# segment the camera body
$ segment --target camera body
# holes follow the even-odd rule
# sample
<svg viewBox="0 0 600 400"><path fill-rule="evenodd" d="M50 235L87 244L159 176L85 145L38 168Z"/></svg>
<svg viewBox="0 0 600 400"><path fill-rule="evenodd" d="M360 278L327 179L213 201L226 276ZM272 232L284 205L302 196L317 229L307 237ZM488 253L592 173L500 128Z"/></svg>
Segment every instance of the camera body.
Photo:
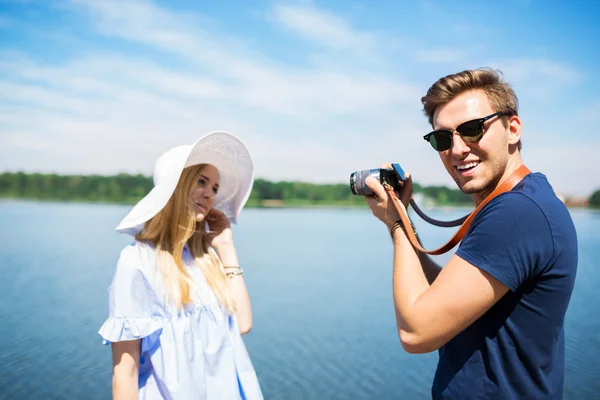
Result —
<svg viewBox="0 0 600 400"><path fill-rule="evenodd" d="M378 169L362 170L354 172L350 175L350 187L353 194L363 196L373 196L374 194L372 190L366 185L365 181L368 176L371 176L382 184L386 183L393 187L395 191L399 191L401 186L400 182L405 181L406 180L404 172L398 163L394 163L390 169Z"/></svg>

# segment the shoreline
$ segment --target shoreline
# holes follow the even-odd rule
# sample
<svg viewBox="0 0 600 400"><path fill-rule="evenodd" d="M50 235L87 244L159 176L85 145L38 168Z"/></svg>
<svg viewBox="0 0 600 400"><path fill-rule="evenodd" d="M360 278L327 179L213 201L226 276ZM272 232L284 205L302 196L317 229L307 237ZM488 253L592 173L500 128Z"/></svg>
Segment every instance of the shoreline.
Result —
<svg viewBox="0 0 600 400"><path fill-rule="evenodd" d="M261 203L249 200L244 208L247 209L331 209L368 209L367 203L334 202L324 203L289 200L287 204L285 200L266 200ZM66 204L93 204L104 205L133 206L139 199L132 201L113 201L104 199L100 200L84 199L66 199L15 197L0 197L0 203L13 201L16 202L36 202ZM423 209L473 209L473 204L435 204L428 206L419 206ZM600 211L600 208L576 205L566 205L569 210L581 210Z"/></svg>

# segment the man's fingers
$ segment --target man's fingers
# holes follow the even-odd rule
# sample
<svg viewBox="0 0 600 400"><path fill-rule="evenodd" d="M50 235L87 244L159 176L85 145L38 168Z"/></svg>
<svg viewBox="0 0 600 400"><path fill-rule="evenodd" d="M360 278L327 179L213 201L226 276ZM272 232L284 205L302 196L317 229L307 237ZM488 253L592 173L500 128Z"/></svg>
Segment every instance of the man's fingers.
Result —
<svg viewBox="0 0 600 400"><path fill-rule="evenodd" d="M379 200L377 198L371 197L365 197L365 200L370 208L374 208L375 207L379 204Z"/></svg>
<svg viewBox="0 0 600 400"><path fill-rule="evenodd" d="M381 199L386 198L387 194L385 190L379 181L370 176L368 176L365 181L366 185L374 192L377 197Z"/></svg>

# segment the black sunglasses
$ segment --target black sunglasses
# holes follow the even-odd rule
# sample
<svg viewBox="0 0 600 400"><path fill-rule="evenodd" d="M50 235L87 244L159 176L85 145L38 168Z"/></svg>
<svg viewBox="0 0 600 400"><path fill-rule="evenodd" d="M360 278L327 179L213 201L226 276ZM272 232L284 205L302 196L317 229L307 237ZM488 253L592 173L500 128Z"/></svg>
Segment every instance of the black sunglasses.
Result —
<svg viewBox="0 0 600 400"><path fill-rule="evenodd" d="M429 142L436 151L443 151L451 149L454 132L457 132L465 143L475 143L480 140L484 133L484 123L489 120L497 116L502 116L503 112L497 112L486 117L481 118L468 121L461 124L454 130L446 129L436 130L431 132L424 136L424 139Z"/></svg>

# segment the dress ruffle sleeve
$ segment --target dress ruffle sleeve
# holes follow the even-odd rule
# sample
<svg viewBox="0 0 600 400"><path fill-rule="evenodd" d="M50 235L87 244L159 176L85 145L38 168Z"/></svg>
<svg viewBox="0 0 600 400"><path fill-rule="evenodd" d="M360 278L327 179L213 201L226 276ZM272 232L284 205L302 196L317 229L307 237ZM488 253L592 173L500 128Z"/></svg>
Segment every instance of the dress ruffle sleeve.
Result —
<svg viewBox="0 0 600 400"><path fill-rule="evenodd" d="M104 344L138 339L142 339L142 352L151 348L156 344L162 330L160 319L156 317L158 310L154 310L157 306L156 295L147 277L144 272L145 268L140 264L144 261L141 257L137 246L129 246L122 251L110 286L108 290L109 310L109 315L98 332L102 338Z"/></svg>
<svg viewBox="0 0 600 400"><path fill-rule="evenodd" d="M142 339L142 351L151 349L160 335L162 328L158 322L150 318L121 318L109 317L103 324L98 332L103 339L103 344L109 344L113 342L128 341L138 339Z"/></svg>

